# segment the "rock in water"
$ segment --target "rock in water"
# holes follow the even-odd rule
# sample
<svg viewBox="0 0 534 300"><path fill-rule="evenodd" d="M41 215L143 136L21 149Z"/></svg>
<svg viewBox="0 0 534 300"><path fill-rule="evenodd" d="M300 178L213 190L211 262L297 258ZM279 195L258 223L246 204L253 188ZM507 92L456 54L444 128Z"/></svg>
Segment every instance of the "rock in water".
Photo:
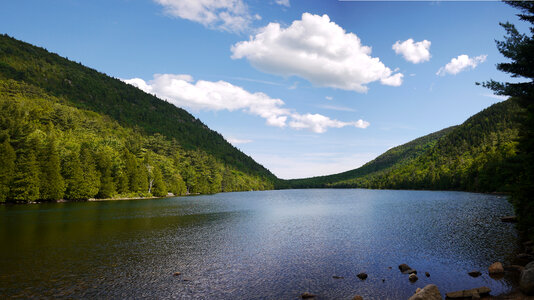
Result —
<svg viewBox="0 0 534 300"><path fill-rule="evenodd" d="M335 275L331 277L334 279L344 279L344 277L342 276L337 276Z"/></svg>
<svg viewBox="0 0 534 300"><path fill-rule="evenodd" d="M481 294L482 295L486 295L490 293L491 291L492 290L486 287L479 287L481 288L477 288L468 290L464 290L453 292L447 293L446 295L446 299L465 299L463 298L479 299Z"/></svg>
<svg viewBox="0 0 534 300"><path fill-rule="evenodd" d="M417 275L412 273L412 274L409 275L409 280L412 282L414 282L418 280L418 279Z"/></svg>
<svg viewBox="0 0 534 300"><path fill-rule="evenodd" d="M417 274L417 271L413 269L409 269L403 272L401 273L406 274Z"/></svg>
<svg viewBox="0 0 534 300"><path fill-rule="evenodd" d="M177 272L173 273L173 276L177 276L181 275L181 272Z"/></svg>
<svg viewBox="0 0 534 300"><path fill-rule="evenodd" d="M529 262L524 268L521 272L520 281L520 287L521 291L528 295L534 295L534 262Z"/></svg>
<svg viewBox="0 0 534 300"><path fill-rule="evenodd" d="M363 297L359 295L357 295L353 297L352 300L363 300Z"/></svg>
<svg viewBox="0 0 534 300"><path fill-rule="evenodd" d="M425 272L425 275L426 277L430 277L430 273L429 272Z"/></svg>
<svg viewBox="0 0 534 300"><path fill-rule="evenodd" d="M409 300L442 300L441 295L437 286L433 284L429 284L408 299Z"/></svg>
<svg viewBox="0 0 534 300"><path fill-rule="evenodd" d="M364 272L360 273L356 276L362 280L364 280L369 276L365 273Z"/></svg>
<svg viewBox="0 0 534 300"><path fill-rule="evenodd" d="M502 263L500 262L496 262L489 266L488 271L490 275L500 275L504 273L504 268Z"/></svg>
<svg viewBox="0 0 534 300"><path fill-rule="evenodd" d="M474 271L468 272L468 273L471 277L475 277L475 278L480 276L482 275L481 272L480 272L476 270Z"/></svg>
<svg viewBox="0 0 534 300"><path fill-rule="evenodd" d="M398 266L399 270L404 273L405 272L411 269L411 267L406 264L402 264Z"/></svg>
<svg viewBox="0 0 534 300"><path fill-rule="evenodd" d="M303 299L307 299L314 298L317 296L315 294L307 293L309 292L305 292L301 294L301 298Z"/></svg>

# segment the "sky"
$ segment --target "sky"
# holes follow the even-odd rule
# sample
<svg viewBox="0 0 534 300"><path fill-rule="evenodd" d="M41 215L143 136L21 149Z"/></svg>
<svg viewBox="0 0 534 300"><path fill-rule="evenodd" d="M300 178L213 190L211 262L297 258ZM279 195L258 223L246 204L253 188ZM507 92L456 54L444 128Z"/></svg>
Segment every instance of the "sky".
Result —
<svg viewBox="0 0 534 300"><path fill-rule="evenodd" d="M18 0L3 2L0 12L0 32L41 47L122 80L188 111L212 129L222 134L228 141L281 178L289 179L332 174L356 168L392 148L424 135L464 122L470 116L503 99L475 83L493 79L503 81L511 78L495 69L496 64L507 60L496 50L495 40L501 40L505 33L498 22L513 22L522 31L526 28L515 15L518 11L501 2L491 1L456 2L442 1L391 1L278 0Z"/></svg>

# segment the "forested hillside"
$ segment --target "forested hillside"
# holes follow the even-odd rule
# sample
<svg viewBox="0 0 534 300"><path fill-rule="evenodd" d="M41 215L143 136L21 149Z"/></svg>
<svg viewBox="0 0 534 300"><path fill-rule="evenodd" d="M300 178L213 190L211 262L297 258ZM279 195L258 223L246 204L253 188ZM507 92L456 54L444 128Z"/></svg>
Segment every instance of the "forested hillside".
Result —
<svg viewBox="0 0 534 300"><path fill-rule="evenodd" d="M220 134L211 130L186 111L123 82L39 48L0 34L0 202L70 199L75 200L96 198L154 196L166 196L169 192L176 195L251 190L271 189L277 179L273 174L227 142Z"/></svg>
<svg viewBox="0 0 534 300"><path fill-rule="evenodd" d="M210 129L200 121L184 110L119 80L49 52L42 48L17 40L6 35L0 35L0 79L11 79L24 82L42 89L49 95L62 98L75 107L92 111L108 116L116 121L124 127L134 128L147 134L160 134L167 140L173 140L186 150L199 150L213 156L219 161L240 171L245 173L263 177L270 181L275 180L275 176L262 166L227 142L220 134Z"/></svg>
<svg viewBox="0 0 534 300"><path fill-rule="evenodd" d="M25 83L12 80L0 80L0 202L15 201L56 200L60 199L79 200L95 198L153 196L166 196L169 192L179 196L188 193L210 193L272 188L272 184L261 177L244 173L219 161L215 157L200 150L185 150L174 140L169 140L160 134L148 135L135 129L123 127L108 116L70 106L69 100L49 95L41 89Z"/></svg>
<svg viewBox="0 0 534 300"><path fill-rule="evenodd" d="M518 120L521 110L516 100L511 99L500 103L495 104L470 118L461 125L445 129L392 149L360 168L346 172L329 176L289 181L288 186L295 186L318 187L416 189L430 189L478 191L484 192L503 191L510 191L517 180L513 171L517 169L516 150L519 124Z"/></svg>
<svg viewBox="0 0 534 300"><path fill-rule="evenodd" d="M359 168L336 174L325 176L321 176L309 178L289 180L285 182L287 187L298 188L326 187L335 182L339 182L356 178L388 169L394 166L404 164L418 157L433 146L437 141L441 137L453 130L456 126L453 126L431 134L421 137L402 145L395 147L391 149Z"/></svg>

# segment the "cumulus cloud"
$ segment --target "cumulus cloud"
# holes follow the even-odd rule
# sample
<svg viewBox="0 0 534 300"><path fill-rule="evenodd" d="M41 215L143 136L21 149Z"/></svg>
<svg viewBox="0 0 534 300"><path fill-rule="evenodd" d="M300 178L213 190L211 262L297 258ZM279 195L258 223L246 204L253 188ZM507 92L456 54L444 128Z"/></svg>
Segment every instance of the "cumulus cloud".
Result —
<svg viewBox="0 0 534 300"><path fill-rule="evenodd" d="M275 0L275 2L276 4L288 7L290 7L290 1L288 0Z"/></svg>
<svg viewBox="0 0 534 300"><path fill-rule="evenodd" d="M362 44L359 38L355 34L346 32L342 27L331 21L327 15L322 16L304 13L301 20L295 20L288 28L282 28L279 23L271 23L261 29L247 41L241 41L231 47L233 59L245 58L256 68L264 72L285 76L298 76L306 79L317 86L329 87L360 92L364 92L368 90L367 84L379 80L382 84L396 86L402 84L402 74L393 71L382 63L379 58L371 56L371 48Z"/></svg>
<svg viewBox="0 0 534 300"><path fill-rule="evenodd" d="M403 42L397 41L392 47L396 54L402 54L404 59L415 64L421 63L430 60L431 55L429 49L431 45L431 41L425 40L419 42L415 42L411 38Z"/></svg>
<svg viewBox="0 0 534 300"><path fill-rule="evenodd" d="M457 58L452 58L450 62L445 65L445 66L440 68L436 74L436 75L443 76L449 74L455 75L465 70L469 69L473 69L477 67L481 63L485 62L487 55L482 55L471 58L467 55L463 54L458 56Z"/></svg>
<svg viewBox="0 0 534 300"><path fill-rule="evenodd" d="M343 122L318 114L308 114L302 115L284 107L285 103L280 99L274 99L261 92L251 93L242 88L223 81L214 82L201 80L194 82L193 78L189 75L163 74L156 74L153 79L147 82L139 78L128 79L124 81L144 91L155 95L179 107L185 107L195 110L214 110L243 111L266 119L266 123L271 126L282 127L288 126L295 129L306 129L318 133L323 133L329 128L339 128L349 126L360 128L365 128L370 125L367 121L360 120L353 122Z"/></svg>
<svg viewBox="0 0 534 300"><path fill-rule="evenodd" d="M153 1L163 6L166 13L173 16L185 19L202 24L209 28L214 28L231 32L242 32L246 30L254 19L262 19L259 15L252 16L249 12L247 5L241 0L154 0Z"/></svg>

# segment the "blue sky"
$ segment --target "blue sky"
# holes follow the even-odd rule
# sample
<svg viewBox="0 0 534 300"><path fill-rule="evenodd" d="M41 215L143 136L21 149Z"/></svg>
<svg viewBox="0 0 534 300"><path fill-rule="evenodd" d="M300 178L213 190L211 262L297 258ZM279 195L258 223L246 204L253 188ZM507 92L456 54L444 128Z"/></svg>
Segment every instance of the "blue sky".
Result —
<svg viewBox="0 0 534 300"><path fill-rule="evenodd" d="M3 3L0 12L0 32L42 47L137 86L189 111L244 152L282 178L296 178L330 174L356 168L392 147L446 127L462 123L470 116L502 99L474 83L490 79L509 80L507 76L494 68L496 64L505 60L495 47L494 39L502 39L504 31L497 23L509 21L524 28L516 16L517 11L501 2L375 2L322 0L163 0L20 0Z"/></svg>

